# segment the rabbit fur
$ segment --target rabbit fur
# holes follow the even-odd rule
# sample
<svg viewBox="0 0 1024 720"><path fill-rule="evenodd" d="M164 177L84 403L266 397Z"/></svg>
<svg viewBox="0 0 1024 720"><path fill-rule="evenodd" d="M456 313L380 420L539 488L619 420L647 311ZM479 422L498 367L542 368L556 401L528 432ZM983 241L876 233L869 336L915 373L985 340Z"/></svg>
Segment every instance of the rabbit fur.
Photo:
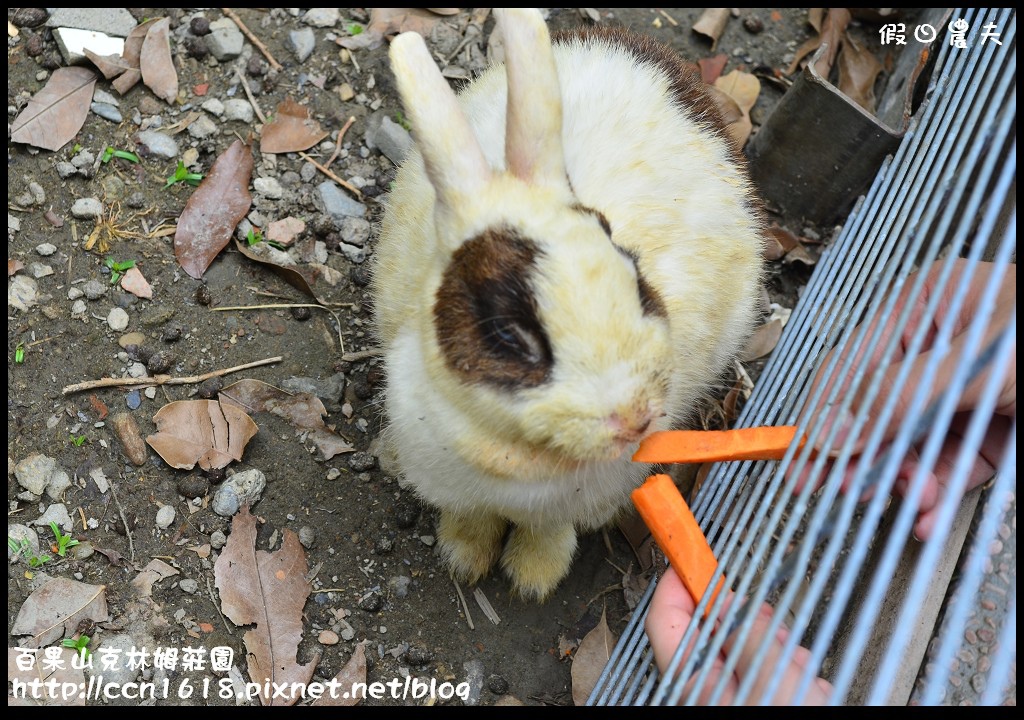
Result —
<svg viewBox="0 0 1024 720"><path fill-rule="evenodd" d="M417 146L400 169L384 215L373 275L376 329L386 358L385 436L414 492L440 510L438 545L454 573L473 583L500 561L521 596L544 600L568 572L577 544L577 531L601 527L616 515L650 467L629 461L641 438L654 431L684 424L744 343L752 327L761 274L762 221L742 159L728 137L699 79L654 41L622 31L578 33L552 44L544 21L535 8L498 11L507 58L455 96L418 35L406 32L391 41L392 66Z"/></svg>

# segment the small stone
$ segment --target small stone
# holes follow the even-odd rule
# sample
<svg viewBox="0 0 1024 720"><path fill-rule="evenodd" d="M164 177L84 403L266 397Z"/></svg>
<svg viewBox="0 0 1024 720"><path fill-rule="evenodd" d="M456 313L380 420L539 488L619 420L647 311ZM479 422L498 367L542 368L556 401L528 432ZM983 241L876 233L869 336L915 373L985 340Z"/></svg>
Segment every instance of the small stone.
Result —
<svg viewBox="0 0 1024 720"><path fill-rule="evenodd" d="M101 201L95 198L79 198L73 204L71 210L72 215L76 218L83 219L88 219L100 217L103 213L104 207Z"/></svg>
<svg viewBox="0 0 1024 720"><path fill-rule="evenodd" d="M351 85L347 82L339 85L337 89L340 98L343 102L347 102L353 99L355 93Z"/></svg>
<svg viewBox="0 0 1024 720"><path fill-rule="evenodd" d="M487 685L489 690L496 695L504 695L508 693L509 689L509 683L503 676L496 674L490 674L487 679Z"/></svg>
<svg viewBox="0 0 1024 720"><path fill-rule="evenodd" d="M311 55L315 47L315 32L310 28L306 27L290 31L288 35L288 43L290 48L293 52L300 63L308 59Z"/></svg>
<svg viewBox="0 0 1024 720"><path fill-rule="evenodd" d="M352 262L358 264L362 264L367 259L369 252L367 248L355 246L344 242L339 242L338 246L343 255Z"/></svg>
<svg viewBox="0 0 1024 720"><path fill-rule="evenodd" d="M326 475L326 479L330 481L335 480L342 475L341 471L337 468L332 467L328 471Z"/></svg>
<svg viewBox="0 0 1024 720"><path fill-rule="evenodd" d="M36 496L41 496L49 483L51 476L57 469L56 459L41 454L34 454L27 457L17 464L15 468L15 477L21 486Z"/></svg>
<svg viewBox="0 0 1024 720"><path fill-rule="evenodd" d="M60 161L56 163L55 167L60 178L65 179L76 173L77 169L74 165L66 161Z"/></svg>
<svg viewBox="0 0 1024 720"><path fill-rule="evenodd" d="M254 117L254 112L252 106L248 101L237 98L227 100L224 104L224 118L229 121L236 121L248 124L252 124Z"/></svg>
<svg viewBox="0 0 1024 720"><path fill-rule="evenodd" d="M203 284L198 287L195 295L196 301L199 305L206 306L210 305L212 301L211 291L207 285Z"/></svg>
<svg viewBox="0 0 1024 720"><path fill-rule="evenodd" d="M349 465L354 471L359 472L369 471L376 466L376 457L369 453L364 451L358 451L349 456Z"/></svg>
<svg viewBox="0 0 1024 720"><path fill-rule="evenodd" d="M355 631L347 621L342 620L340 623L341 625L341 636L343 640L347 641L351 641L355 636Z"/></svg>
<svg viewBox="0 0 1024 720"><path fill-rule="evenodd" d="M383 598L381 594L377 592L371 592L359 600L358 604L359 608L367 612L375 613L380 611L383 606Z"/></svg>
<svg viewBox="0 0 1024 720"><path fill-rule="evenodd" d="M96 552L94 547L89 541L83 541L74 546L70 551L71 556L76 560L84 560L92 556Z"/></svg>
<svg viewBox="0 0 1024 720"><path fill-rule="evenodd" d="M316 535L314 528L310 526L304 526L299 529L298 537L301 544L308 549L312 547L315 543Z"/></svg>
<svg viewBox="0 0 1024 720"><path fill-rule="evenodd" d="M338 9L334 8L312 8L303 16L302 21L309 25L316 27L334 27L340 19L340 14Z"/></svg>
<svg viewBox="0 0 1024 720"><path fill-rule="evenodd" d="M350 274L350 278L355 285L362 287L368 286L372 278L372 271L369 265L362 264L351 267Z"/></svg>
<svg viewBox="0 0 1024 720"><path fill-rule="evenodd" d="M301 322L309 320L311 317L311 310L307 307L293 307L291 310L291 314L294 319Z"/></svg>
<svg viewBox="0 0 1024 720"><path fill-rule="evenodd" d="M81 289L87 299L91 301L96 300L102 297L107 293L108 288L109 287L97 280L90 280L82 285Z"/></svg>
<svg viewBox="0 0 1024 720"><path fill-rule="evenodd" d="M108 314L106 321L111 330L118 332L125 330L129 323L129 316L123 309L115 307Z"/></svg>
<svg viewBox="0 0 1024 720"><path fill-rule="evenodd" d="M419 517L421 510L419 504L412 500L404 499L397 503L395 508L396 524L400 529L408 529L413 527L416 523Z"/></svg>
<svg viewBox="0 0 1024 720"><path fill-rule="evenodd" d="M48 265L38 262L31 262L27 267L28 272L32 275L33 278L38 279L54 274L54 270Z"/></svg>
<svg viewBox="0 0 1024 720"><path fill-rule="evenodd" d="M205 37L190 36L183 39L183 45L188 56L200 60L205 59L210 53L209 45Z"/></svg>
<svg viewBox="0 0 1024 720"><path fill-rule="evenodd" d="M977 631L977 637L983 644L989 645L994 642L995 636L994 631L988 628L979 628Z"/></svg>
<svg viewBox="0 0 1024 720"><path fill-rule="evenodd" d="M207 112L217 117L219 117L223 115L225 108L223 102L216 98L211 98L202 103L201 108Z"/></svg>
<svg viewBox="0 0 1024 720"><path fill-rule="evenodd" d="M125 402L129 410L137 410L141 405L141 396L138 389L134 389L125 394Z"/></svg>
<svg viewBox="0 0 1024 720"><path fill-rule="evenodd" d="M203 114L188 126L187 131L192 138L202 139L210 136L217 132L218 129L216 124L207 114Z"/></svg>
<svg viewBox="0 0 1024 720"><path fill-rule="evenodd" d="M980 673L978 673L971 677L971 685L975 692L980 694L983 693L986 687L986 679L984 675Z"/></svg>
<svg viewBox="0 0 1024 720"><path fill-rule="evenodd" d="M317 186L317 191L324 208L324 212L328 214L336 227L340 227L341 223L345 217L365 217L367 207L350 197L331 181L324 181Z"/></svg>
<svg viewBox="0 0 1024 720"><path fill-rule="evenodd" d="M98 8L66 7L54 9L49 16L46 22L47 26L53 28L70 28L103 32L118 37L126 37L138 24L126 8Z"/></svg>
<svg viewBox="0 0 1024 720"><path fill-rule="evenodd" d="M176 487L179 494L190 500L203 497L207 494L210 486L209 481L201 475L191 474L179 479Z"/></svg>
<svg viewBox="0 0 1024 720"><path fill-rule="evenodd" d="M187 578L180 581L178 585L181 590L186 593L192 595L196 594L199 589L199 585L196 580Z"/></svg>
<svg viewBox="0 0 1024 720"><path fill-rule="evenodd" d="M240 473L236 473L226 480L216 491L212 505L214 512L224 517L234 516L242 504L255 505L259 500L266 485L266 476L257 469L251 469Z"/></svg>
<svg viewBox="0 0 1024 720"><path fill-rule="evenodd" d="M70 532L73 528L73 523L65 505L57 503L49 505L41 516L34 521L26 523L31 526L47 527L51 522L55 522L66 532Z"/></svg>
<svg viewBox="0 0 1024 720"><path fill-rule="evenodd" d="M210 33L210 21L205 17L200 15L192 18L189 29L192 34L196 36L204 36Z"/></svg>
<svg viewBox="0 0 1024 720"><path fill-rule="evenodd" d="M255 54L252 54L249 58L246 64L246 73L253 78L265 76L268 66L264 60Z"/></svg>
<svg viewBox="0 0 1024 720"><path fill-rule="evenodd" d="M125 190L124 182L120 178L115 175L106 175L101 180L101 186L103 190L104 196L107 200L119 200L124 196Z"/></svg>
<svg viewBox="0 0 1024 720"><path fill-rule="evenodd" d="M84 295L80 288L72 286L68 290L67 296L69 300L76 300L80 298Z"/></svg>
<svg viewBox="0 0 1024 720"><path fill-rule="evenodd" d="M483 686L484 676L484 668L482 660L474 659L463 663L463 682L469 685L469 691L466 698L462 701L467 705L474 706L479 704L480 700L480 694Z"/></svg>
<svg viewBox="0 0 1024 720"><path fill-rule="evenodd" d="M170 351L161 351L153 354L145 365L150 375L157 375L166 373L174 364L174 358Z"/></svg>
<svg viewBox="0 0 1024 720"><path fill-rule="evenodd" d="M763 23L758 17L748 16L743 21L743 26L746 31L752 34L760 34L764 29Z"/></svg>
<svg viewBox="0 0 1024 720"><path fill-rule="evenodd" d="M71 309L72 316L80 316L85 314L87 310L87 306L85 301L79 299L74 302Z"/></svg>
<svg viewBox="0 0 1024 720"><path fill-rule="evenodd" d="M171 505L163 505L158 511L156 517L156 526L161 529L165 529L173 523L175 518L175 508Z"/></svg>
<svg viewBox="0 0 1024 720"><path fill-rule="evenodd" d="M433 653L422 644L418 643L410 645L405 654L405 659L412 667L423 667L430 663L433 658Z"/></svg>
<svg viewBox="0 0 1024 720"><path fill-rule="evenodd" d="M219 530L217 530L210 534L210 544L213 549L219 549L225 545L227 540L225 533Z"/></svg>
<svg viewBox="0 0 1024 720"><path fill-rule="evenodd" d="M123 117L118 109L112 105L105 103L93 102L90 107L91 111L102 118L115 123L119 123L123 121Z"/></svg>
<svg viewBox="0 0 1024 720"><path fill-rule="evenodd" d="M92 166L95 162L95 157L93 153L86 149L82 149L72 157L71 162L76 168L81 169Z"/></svg>
<svg viewBox="0 0 1024 720"><path fill-rule="evenodd" d="M382 111L373 115L368 119L365 137L367 145L370 149L378 149L396 165L401 165L404 161L413 144L412 138L408 130L392 120Z"/></svg>
<svg viewBox="0 0 1024 720"><path fill-rule="evenodd" d="M138 191L136 191L127 198L126 203L128 206L134 209L139 209L145 206L146 202L144 194Z"/></svg>
<svg viewBox="0 0 1024 720"><path fill-rule="evenodd" d="M322 630L318 636L318 641L323 645L331 646L337 644L340 640L339 635L330 630Z"/></svg>
<svg viewBox="0 0 1024 720"><path fill-rule="evenodd" d="M256 192L265 196L271 199L279 199L284 195L284 190L280 183L276 179L269 177L258 177L253 182L253 187Z"/></svg>
<svg viewBox="0 0 1024 720"><path fill-rule="evenodd" d="M30 57L39 57L44 51L44 44L42 36L37 34L28 35L25 46L26 54Z"/></svg>
<svg viewBox="0 0 1024 720"><path fill-rule="evenodd" d="M309 183L316 177L317 169L312 163L306 162L301 166L299 174L301 182Z"/></svg>
<svg viewBox="0 0 1024 720"><path fill-rule="evenodd" d="M165 328L161 335L161 340L166 343L174 343L180 340L183 334L181 326L176 325L172 325Z"/></svg>
<svg viewBox="0 0 1024 720"><path fill-rule="evenodd" d="M229 18L224 17L209 23L209 34L206 39L210 52L217 60L222 62L239 56L243 50L244 42L244 37L234 22Z"/></svg>
<svg viewBox="0 0 1024 720"><path fill-rule="evenodd" d="M420 535L419 539L421 542L429 547L433 547L436 541L435 537L432 535Z"/></svg>
<svg viewBox="0 0 1024 720"><path fill-rule="evenodd" d="M360 247L364 246L370 235L370 223L363 218L355 217L344 217L339 225L339 232L343 241L349 244Z"/></svg>

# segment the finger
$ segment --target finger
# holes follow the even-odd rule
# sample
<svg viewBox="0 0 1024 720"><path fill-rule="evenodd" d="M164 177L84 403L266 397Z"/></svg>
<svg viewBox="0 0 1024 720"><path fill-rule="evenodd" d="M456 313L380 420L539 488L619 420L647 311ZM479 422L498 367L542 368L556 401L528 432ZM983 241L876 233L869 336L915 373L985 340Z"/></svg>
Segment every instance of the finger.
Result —
<svg viewBox="0 0 1024 720"><path fill-rule="evenodd" d="M645 629L655 656L655 662L660 672L665 673L670 661L677 649L685 631L692 619L695 606L692 599L673 569L670 567L658 581L645 622Z"/></svg>

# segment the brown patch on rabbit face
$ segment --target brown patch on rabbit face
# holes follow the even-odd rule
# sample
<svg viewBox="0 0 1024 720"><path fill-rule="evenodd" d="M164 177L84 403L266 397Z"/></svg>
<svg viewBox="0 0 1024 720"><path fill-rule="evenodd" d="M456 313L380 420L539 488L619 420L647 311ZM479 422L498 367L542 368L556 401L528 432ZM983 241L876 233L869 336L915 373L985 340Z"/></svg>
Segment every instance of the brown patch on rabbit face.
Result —
<svg viewBox="0 0 1024 720"><path fill-rule="evenodd" d="M639 267L638 260L635 253L615 244L616 249L633 263L637 277L638 291L642 310L645 315L652 315L667 318L667 311L661 296L655 288L649 284Z"/></svg>
<svg viewBox="0 0 1024 720"><path fill-rule="evenodd" d="M495 228L486 231L462 244L454 254L442 278L433 309L438 342L449 368L469 383L483 383L506 389L513 389L539 386L548 379L553 363L549 340L538 318L534 296L529 277L540 251L533 242L508 228Z"/></svg>
<svg viewBox="0 0 1024 720"><path fill-rule="evenodd" d="M576 203L571 207L578 212L589 214L594 216L605 233L610 239L611 235L611 227L609 222L603 213L580 203Z"/></svg>

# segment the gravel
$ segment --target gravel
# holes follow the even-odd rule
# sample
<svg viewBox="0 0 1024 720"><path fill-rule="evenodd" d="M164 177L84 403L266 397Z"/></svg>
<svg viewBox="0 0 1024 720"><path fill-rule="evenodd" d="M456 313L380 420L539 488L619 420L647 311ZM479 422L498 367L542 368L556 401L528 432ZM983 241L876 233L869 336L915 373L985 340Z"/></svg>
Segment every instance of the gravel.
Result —
<svg viewBox="0 0 1024 720"><path fill-rule="evenodd" d="M172 137L164 133L153 130L146 130L138 133L137 140L141 145L145 147L145 151L154 156L165 158L176 158L179 153L179 147L177 141Z"/></svg>
<svg viewBox="0 0 1024 720"><path fill-rule="evenodd" d="M217 60L222 62L236 58L241 54L244 44L244 37L234 22L229 18L221 18L209 23L209 33L205 38L209 51Z"/></svg>
<svg viewBox="0 0 1024 720"><path fill-rule="evenodd" d="M72 215L76 218L83 219L94 219L100 217L103 213L104 209L104 205L99 199L90 197L84 197L76 200L73 204L71 210ZM76 158L80 156L85 153L80 153Z"/></svg>
<svg viewBox="0 0 1024 720"><path fill-rule="evenodd" d="M118 332L125 330L130 322L128 313L121 308L115 306L108 314L106 321L111 330Z"/></svg>
<svg viewBox="0 0 1024 720"><path fill-rule="evenodd" d="M306 61L314 51L316 39L314 31L308 27L290 31L288 35L288 45L300 63Z"/></svg>

